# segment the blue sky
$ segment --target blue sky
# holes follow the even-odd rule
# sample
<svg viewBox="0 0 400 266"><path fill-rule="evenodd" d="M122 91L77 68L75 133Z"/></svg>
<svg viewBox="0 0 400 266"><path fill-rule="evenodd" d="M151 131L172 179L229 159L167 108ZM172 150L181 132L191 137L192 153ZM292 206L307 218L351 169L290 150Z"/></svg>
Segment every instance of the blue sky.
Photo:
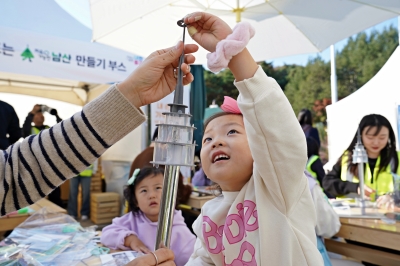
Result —
<svg viewBox="0 0 400 266"><path fill-rule="evenodd" d="M314 58L319 55L322 59L326 61L330 61L330 48L328 48L321 53L307 54L284 57L269 61L267 62L272 62L273 66L281 66L287 64L307 65L308 60ZM375 30L379 32L383 31L385 28L389 28L391 26L398 28L398 18L391 19L376 25L364 31L368 34ZM348 38L335 44L335 50L340 51L347 44Z"/></svg>

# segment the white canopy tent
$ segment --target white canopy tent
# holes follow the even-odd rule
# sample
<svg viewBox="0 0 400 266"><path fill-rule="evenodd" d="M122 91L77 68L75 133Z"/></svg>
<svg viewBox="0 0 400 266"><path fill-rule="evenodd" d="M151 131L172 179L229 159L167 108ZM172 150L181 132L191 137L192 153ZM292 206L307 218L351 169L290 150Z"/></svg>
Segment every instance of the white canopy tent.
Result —
<svg viewBox="0 0 400 266"><path fill-rule="evenodd" d="M59 100L82 106L97 96L109 86L105 83L117 82L122 80L138 66L142 58L117 49L94 43L58 37L14 28L4 27L0 25L0 92L6 92L36 96ZM64 12L60 7L60 12Z"/></svg>
<svg viewBox="0 0 400 266"><path fill-rule="evenodd" d="M97 43L91 43L91 30L83 25L70 15L54 1L44 0L4 0L1 5L0 12L0 93L10 93L28 95L58 100L82 106L102 93L111 83L118 82L127 77L140 62L142 58L121 50ZM142 149L142 131L146 128L138 128L108 150L102 157L105 166L106 178L109 182L109 189L113 189L113 183L116 191L122 188L128 177L130 163Z"/></svg>
<svg viewBox="0 0 400 266"><path fill-rule="evenodd" d="M187 14L197 11L203 11L219 16L232 27L240 20L249 22L256 28L256 34L247 47L256 61L270 60L278 57L309 53L320 52L339 41L363 30L400 14L400 1L386 0L325 0L315 1L293 0L215 0L211 1L205 0L89 0L92 17L93 40L129 51L144 56L161 47L168 47L173 45L182 38L182 29L176 25L177 21ZM202 64L206 62L206 51L200 48L196 55L196 64ZM139 43L133 35L142 39ZM189 36L185 42L193 42Z"/></svg>
<svg viewBox="0 0 400 266"><path fill-rule="evenodd" d="M367 83L361 88L352 94L334 104L327 107L327 112L329 152L329 162L326 166L326 169L331 169L343 152L349 145L355 134L359 123L363 116L374 113L383 115L389 120L395 132L396 137L398 141L398 106L400 103L400 76L398 72L400 68L400 48L398 47L386 63L376 75Z"/></svg>

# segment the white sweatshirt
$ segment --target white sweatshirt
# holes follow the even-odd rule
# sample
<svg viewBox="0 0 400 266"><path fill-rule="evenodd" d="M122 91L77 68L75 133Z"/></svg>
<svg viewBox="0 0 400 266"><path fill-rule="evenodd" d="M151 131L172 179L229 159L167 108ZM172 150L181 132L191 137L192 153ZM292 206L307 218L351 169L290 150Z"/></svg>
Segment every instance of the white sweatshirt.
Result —
<svg viewBox="0 0 400 266"><path fill-rule="evenodd" d="M306 146L304 134L288 101L281 89L274 79L267 77L260 66L253 77L240 82L234 82L240 93L238 100L239 107L243 114L245 126L252 155L254 160L253 175L239 192L225 192L220 196L206 203L203 207L200 215L193 225L197 238L194 251L187 265L246 265L250 266L261 265L275 265L279 266L302 265L323 265L322 257L316 247L316 237L315 233L316 217L313 203L306 178L303 172L307 161Z"/></svg>

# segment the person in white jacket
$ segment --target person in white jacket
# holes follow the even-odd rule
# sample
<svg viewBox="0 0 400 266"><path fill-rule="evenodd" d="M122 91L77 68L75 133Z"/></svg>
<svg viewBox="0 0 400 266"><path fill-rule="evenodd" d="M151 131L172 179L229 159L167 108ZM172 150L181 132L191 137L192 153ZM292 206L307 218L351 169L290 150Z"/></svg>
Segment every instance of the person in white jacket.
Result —
<svg viewBox="0 0 400 266"><path fill-rule="evenodd" d="M330 238L334 236L340 229L341 225L339 217L334 210L327 197L322 190L322 189L315 179L306 171L305 172L308 179L310 191L312 196L316 213L317 218L316 229L316 235L325 238Z"/></svg>
<svg viewBox="0 0 400 266"><path fill-rule="evenodd" d="M307 160L306 145L304 134L290 105L282 90L274 79L268 77L256 63L245 47L235 55L230 53L245 42L249 32L234 32L226 23L216 16L201 12L197 12L186 16L183 21L188 25L188 32L197 43L212 53L209 57L209 68L213 69L219 62L223 67L225 62L235 77L235 85L239 91L238 102L227 99L223 106L224 112L211 117L206 123L201 152L201 160L205 174L220 186L222 194L204 205L198 218L192 226L197 237L194 252L186 265L278 265L319 265L324 264L316 245L316 217L312 199L304 169Z"/></svg>
<svg viewBox="0 0 400 266"><path fill-rule="evenodd" d="M331 262L324 244L324 238L330 238L336 234L339 230L341 225L339 217L331 205L327 197L320 186L318 182L310 173L305 170L304 172L308 179L309 188L312 196L317 218L316 228L315 228L317 239L317 245L318 249L322 256L324 261L324 266L332 266Z"/></svg>

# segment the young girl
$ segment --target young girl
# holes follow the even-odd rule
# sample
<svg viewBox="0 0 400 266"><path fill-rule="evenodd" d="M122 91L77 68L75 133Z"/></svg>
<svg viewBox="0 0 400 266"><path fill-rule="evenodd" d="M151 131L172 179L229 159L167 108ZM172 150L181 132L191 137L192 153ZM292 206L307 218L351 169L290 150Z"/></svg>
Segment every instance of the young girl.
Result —
<svg viewBox="0 0 400 266"><path fill-rule="evenodd" d="M396 151L396 141L393 129L389 121L384 116L376 114L372 114L363 117L359 125L362 141L368 156L368 163L366 163L364 173L364 194L374 200L379 196L393 191L393 179L392 172L400 174L398 153ZM323 186L326 191L333 196L343 196L352 193L360 194L360 190L358 178L358 165L352 163L352 155L357 139L357 131L352 142L334 166L331 172L328 173L324 179Z"/></svg>
<svg viewBox="0 0 400 266"><path fill-rule="evenodd" d="M103 229L101 239L102 244L113 249L131 249L139 252L148 253L154 249L156 240L158 215L160 210L160 204L163 182L163 169L157 168L142 168L142 170L136 169L124 192L125 199L128 201L131 212L126 214L122 217L113 219L113 223ZM171 248L175 255L175 264L179 266L185 264L188 260L193 251L195 241L195 237L187 227L182 216L181 211L175 211L174 216L171 239Z"/></svg>
<svg viewBox="0 0 400 266"><path fill-rule="evenodd" d="M316 246L316 217L308 183L303 171L307 161L306 144L303 132L287 99L274 79L267 77L244 46L253 33L248 24L239 24L233 32L227 24L216 16L200 12L196 12L185 17L184 21L188 26L188 31L192 38L211 53L208 57L208 67L215 72L225 67L229 67L236 79L235 84L240 93L237 104L233 99L226 98L223 108L224 112L211 117L206 121L201 154L202 166L206 175L220 186L222 195L206 203L193 227L197 237L195 249L187 265L323 265L322 258Z"/></svg>

